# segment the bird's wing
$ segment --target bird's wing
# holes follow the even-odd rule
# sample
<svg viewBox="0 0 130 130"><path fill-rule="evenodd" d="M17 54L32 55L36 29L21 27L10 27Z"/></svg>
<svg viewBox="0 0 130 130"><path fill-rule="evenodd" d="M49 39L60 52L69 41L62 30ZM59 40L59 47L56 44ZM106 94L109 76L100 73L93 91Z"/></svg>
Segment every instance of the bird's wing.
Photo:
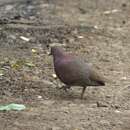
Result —
<svg viewBox="0 0 130 130"><path fill-rule="evenodd" d="M58 67L58 72L59 78L63 81L64 79L64 82L67 82L71 84L73 83L77 84L77 83L82 81L85 76L85 72L84 74L85 70L83 68L81 63L79 61L78 63L76 59L75 61L75 57L74 59L62 61Z"/></svg>

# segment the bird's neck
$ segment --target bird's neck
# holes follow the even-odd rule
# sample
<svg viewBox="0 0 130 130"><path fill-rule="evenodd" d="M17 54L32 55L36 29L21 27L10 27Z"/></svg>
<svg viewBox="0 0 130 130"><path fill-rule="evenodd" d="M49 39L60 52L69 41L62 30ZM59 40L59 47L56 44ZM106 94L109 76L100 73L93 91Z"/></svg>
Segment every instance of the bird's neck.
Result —
<svg viewBox="0 0 130 130"><path fill-rule="evenodd" d="M66 55L64 51L62 50L58 50L54 53L54 57L64 57Z"/></svg>

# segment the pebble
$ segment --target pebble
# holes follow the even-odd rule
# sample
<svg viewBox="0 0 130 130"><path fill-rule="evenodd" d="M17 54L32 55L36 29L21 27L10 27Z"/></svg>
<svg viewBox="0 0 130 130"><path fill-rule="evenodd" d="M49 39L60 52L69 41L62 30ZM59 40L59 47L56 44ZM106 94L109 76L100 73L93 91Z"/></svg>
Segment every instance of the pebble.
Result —
<svg viewBox="0 0 130 130"><path fill-rule="evenodd" d="M125 77L120 78L123 80L124 80L128 79Z"/></svg>
<svg viewBox="0 0 130 130"><path fill-rule="evenodd" d="M98 101L97 103L97 107L108 107L108 104L104 102Z"/></svg>
<svg viewBox="0 0 130 130"><path fill-rule="evenodd" d="M43 85L53 85L53 82L43 79L42 78L42 82L45 84Z"/></svg>
<svg viewBox="0 0 130 130"><path fill-rule="evenodd" d="M96 29L98 29L98 26L96 25L93 27Z"/></svg>
<svg viewBox="0 0 130 130"><path fill-rule="evenodd" d="M111 95L106 95L106 98L111 98L113 96Z"/></svg>
<svg viewBox="0 0 130 130"><path fill-rule="evenodd" d="M82 36L78 36L79 39L85 38Z"/></svg>
<svg viewBox="0 0 130 130"><path fill-rule="evenodd" d="M92 108L96 108L98 106L96 105L98 104L94 103L89 106Z"/></svg>
<svg viewBox="0 0 130 130"><path fill-rule="evenodd" d="M10 38L14 40L16 39L16 36L14 35L9 35L9 39Z"/></svg>
<svg viewBox="0 0 130 130"><path fill-rule="evenodd" d="M37 50L35 49L30 50L34 53L37 53Z"/></svg>
<svg viewBox="0 0 130 130"><path fill-rule="evenodd" d="M40 95L37 96L38 99L42 99L42 96Z"/></svg>
<svg viewBox="0 0 130 130"><path fill-rule="evenodd" d="M21 39L28 42L29 40L30 42L30 39L26 37L22 36L20 36Z"/></svg>
<svg viewBox="0 0 130 130"><path fill-rule="evenodd" d="M14 8L12 5L6 5L6 6L5 10L8 11Z"/></svg>
<svg viewBox="0 0 130 130"><path fill-rule="evenodd" d="M119 12L121 10L114 9L113 10L109 10L104 12L104 14L109 14Z"/></svg>
<svg viewBox="0 0 130 130"><path fill-rule="evenodd" d="M55 80L57 78L56 74L52 74L52 76Z"/></svg>
<svg viewBox="0 0 130 130"><path fill-rule="evenodd" d="M127 5L128 4L124 3L123 2L122 7L126 7Z"/></svg>
<svg viewBox="0 0 130 130"><path fill-rule="evenodd" d="M115 110L116 113L120 113L120 111L119 110Z"/></svg>

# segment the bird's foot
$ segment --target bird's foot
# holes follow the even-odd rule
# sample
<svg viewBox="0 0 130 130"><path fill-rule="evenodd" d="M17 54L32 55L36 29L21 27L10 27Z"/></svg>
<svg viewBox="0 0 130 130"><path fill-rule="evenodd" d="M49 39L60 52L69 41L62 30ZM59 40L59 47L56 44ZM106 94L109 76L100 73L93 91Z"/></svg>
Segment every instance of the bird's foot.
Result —
<svg viewBox="0 0 130 130"><path fill-rule="evenodd" d="M69 88L70 89L72 87L65 85L64 85L58 89L62 89L67 92Z"/></svg>

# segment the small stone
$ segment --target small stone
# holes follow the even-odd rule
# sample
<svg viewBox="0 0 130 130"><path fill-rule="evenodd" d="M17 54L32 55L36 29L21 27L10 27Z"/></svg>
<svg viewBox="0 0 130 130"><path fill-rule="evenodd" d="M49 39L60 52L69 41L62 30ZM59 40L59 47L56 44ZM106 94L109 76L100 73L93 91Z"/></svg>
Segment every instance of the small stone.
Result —
<svg viewBox="0 0 130 130"><path fill-rule="evenodd" d="M113 96L110 95L106 95L106 98L111 98Z"/></svg>
<svg viewBox="0 0 130 130"><path fill-rule="evenodd" d="M122 24L126 24L126 21L124 20L123 19Z"/></svg>
<svg viewBox="0 0 130 130"><path fill-rule="evenodd" d="M42 96L40 95L37 96L38 99L42 99Z"/></svg>
<svg viewBox="0 0 130 130"><path fill-rule="evenodd" d="M97 103L97 107L108 107L108 104L104 102L98 101Z"/></svg>
<svg viewBox="0 0 130 130"><path fill-rule="evenodd" d="M130 86L126 87L129 89L130 89Z"/></svg>
<svg viewBox="0 0 130 130"><path fill-rule="evenodd" d="M38 51L35 49L30 50L34 53L36 53Z"/></svg>
<svg viewBox="0 0 130 130"><path fill-rule="evenodd" d="M50 55L50 52L49 51L45 52L48 54L46 55Z"/></svg>
<svg viewBox="0 0 130 130"><path fill-rule="evenodd" d="M47 81L49 80L42 79L43 84L46 85L53 85L53 82Z"/></svg>
<svg viewBox="0 0 130 130"><path fill-rule="evenodd" d="M93 27L96 29L98 29L98 26L96 25Z"/></svg>
<svg viewBox="0 0 130 130"><path fill-rule="evenodd" d="M125 77L120 78L123 80L124 80L128 79Z"/></svg>
<svg viewBox="0 0 130 130"><path fill-rule="evenodd" d="M110 14L112 12L110 11L104 11L104 14Z"/></svg>
<svg viewBox="0 0 130 130"><path fill-rule="evenodd" d="M114 9L112 10L104 11L104 14L107 14L105 15L118 12L121 10Z"/></svg>
<svg viewBox="0 0 130 130"><path fill-rule="evenodd" d="M85 38L82 36L78 36L79 39Z"/></svg>
<svg viewBox="0 0 130 130"><path fill-rule="evenodd" d="M120 11L116 9L114 9L110 12L115 13Z"/></svg>
<svg viewBox="0 0 130 130"><path fill-rule="evenodd" d="M57 78L56 74L52 74L52 76L55 80Z"/></svg>
<svg viewBox="0 0 130 130"><path fill-rule="evenodd" d="M14 8L12 5L6 5L6 6L5 10L8 11Z"/></svg>
<svg viewBox="0 0 130 130"><path fill-rule="evenodd" d="M128 5L126 3L122 3L122 7L126 7Z"/></svg>
<svg viewBox="0 0 130 130"><path fill-rule="evenodd" d="M69 114L67 113L69 113L69 108L67 107L61 107L62 112Z"/></svg>
<svg viewBox="0 0 130 130"><path fill-rule="evenodd" d="M20 36L21 39L28 42L30 39L23 36Z"/></svg>
<svg viewBox="0 0 130 130"><path fill-rule="evenodd" d="M5 74L1 73L0 72L0 76L3 76Z"/></svg>
<svg viewBox="0 0 130 130"><path fill-rule="evenodd" d="M119 110L115 110L116 113L120 113L120 111Z"/></svg>
<svg viewBox="0 0 130 130"><path fill-rule="evenodd" d="M121 107L117 104L115 104L115 108L118 109Z"/></svg>
<svg viewBox="0 0 130 130"><path fill-rule="evenodd" d="M93 108L96 108L98 106L96 105L98 104L94 103L90 105L92 109Z"/></svg>

